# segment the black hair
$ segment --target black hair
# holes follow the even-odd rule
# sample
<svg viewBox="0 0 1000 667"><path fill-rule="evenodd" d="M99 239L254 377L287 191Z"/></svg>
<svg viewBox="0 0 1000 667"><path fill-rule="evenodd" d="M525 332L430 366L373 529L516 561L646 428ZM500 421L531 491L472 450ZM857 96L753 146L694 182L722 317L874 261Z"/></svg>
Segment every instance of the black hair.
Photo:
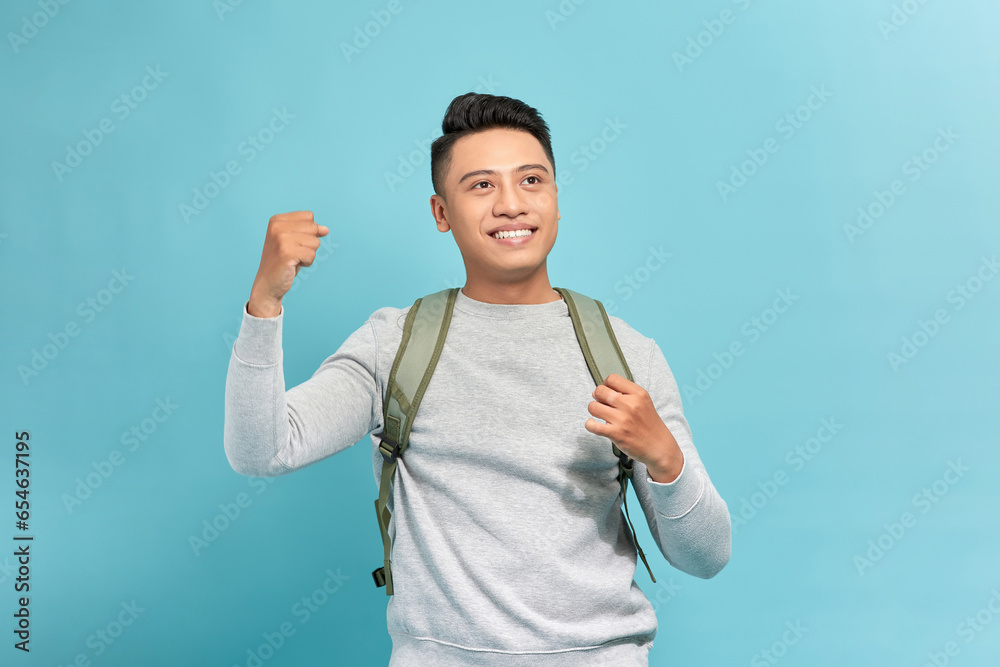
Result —
<svg viewBox="0 0 1000 667"><path fill-rule="evenodd" d="M510 128L529 132L539 141L554 171L551 178L555 179L555 163L548 126L536 109L519 100L508 97L470 92L454 98L447 109L442 124L443 135L433 142L431 148L431 178L435 193L444 197L444 179L450 163L452 145L459 139L470 134L494 128Z"/></svg>

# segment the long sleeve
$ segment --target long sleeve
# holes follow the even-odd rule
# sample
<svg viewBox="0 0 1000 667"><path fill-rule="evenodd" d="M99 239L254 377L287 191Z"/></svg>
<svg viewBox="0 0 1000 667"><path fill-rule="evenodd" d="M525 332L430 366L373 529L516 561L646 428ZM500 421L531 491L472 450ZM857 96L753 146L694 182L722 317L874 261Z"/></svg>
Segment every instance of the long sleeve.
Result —
<svg viewBox="0 0 1000 667"><path fill-rule="evenodd" d="M376 375L378 357L375 334L371 319L350 335L337 351L325 360L311 378L286 392L283 373L281 335L284 309L274 318L258 318L249 314L244 303L241 328L233 347L226 381L225 400L224 449L230 464L237 473L250 476L277 476L299 469L344 450L359 441L377 425L381 407Z"/></svg>
<svg viewBox="0 0 1000 667"><path fill-rule="evenodd" d="M683 414L680 393L673 375L659 346L653 340L650 347L649 376L644 387L650 395L659 414L682 450L684 462L680 475L670 483L659 483L652 480L643 464L635 461L632 482L653 536L661 552L671 565L686 573L705 579L715 576L728 562L731 552L731 521L728 507L715 488L694 446L690 427Z"/></svg>

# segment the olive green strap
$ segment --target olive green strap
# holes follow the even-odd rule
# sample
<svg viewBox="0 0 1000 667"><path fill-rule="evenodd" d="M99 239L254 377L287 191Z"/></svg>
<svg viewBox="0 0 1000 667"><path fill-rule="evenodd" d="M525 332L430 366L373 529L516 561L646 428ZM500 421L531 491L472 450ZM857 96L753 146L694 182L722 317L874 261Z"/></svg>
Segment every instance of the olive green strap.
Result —
<svg viewBox="0 0 1000 667"><path fill-rule="evenodd" d="M610 374L615 373L633 382L632 375L615 336L606 312L601 302L569 289L557 287L553 288L565 298L579 343L589 369L596 384L601 386ZM620 483L626 518L638 553L646 567L652 581L656 581L640 546L628 513L627 502L627 483L633 472L633 461L612 442L612 452L618 458L619 470L618 479Z"/></svg>
<svg viewBox="0 0 1000 667"><path fill-rule="evenodd" d="M631 478L633 471L630 460L629 464L627 468L623 465L621 459L619 459L619 478L621 485L623 502L626 516L637 551L649 574L652 582L656 583L655 577L652 573L643 551L638 543L634 527L629 517L627 505L627 480Z"/></svg>
<svg viewBox="0 0 1000 667"><path fill-rule="evenodd" d="M394 595L390 562L391 542L388 531L391 514L387 507L390 489L398 460L406 449L413 420L441 353L450 323L458 288L449 288L416 300L407 315L402 338L388 379L386 395L383 406L384 428L379 447L383 460L379 494L375 506L384 548L384 566L371 572L377 588L386 585L386 595Z"/></svg>

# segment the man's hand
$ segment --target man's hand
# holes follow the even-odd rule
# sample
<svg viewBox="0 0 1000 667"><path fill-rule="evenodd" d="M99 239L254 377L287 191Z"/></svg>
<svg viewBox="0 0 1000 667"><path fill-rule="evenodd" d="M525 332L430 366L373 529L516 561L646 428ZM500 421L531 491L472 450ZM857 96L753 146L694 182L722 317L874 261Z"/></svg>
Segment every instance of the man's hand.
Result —
<svg viewBox="0 0 1000 667"><path fill-rule="evenodd" d="M312 211L296 211L273 216L269 219L260 265L252 287L247 309L250 315L257 317L275 317L281 312L281 299L290 290L295 277L302 266L310 266L313 262L322 237L329 233L329 228L315 223Z"/></svg>
<svg viewBox="0 0 1000 667"><path fill-rule="evenodd" d="M648 393L640 386L617 374L612 373L594 391L592 395L595 400L588 404L588 410L593 416L607 422L603 424L592 418L586 420L585 427L588 431L609 438L623 453L645 465L651 478L658 483L670 483L680 474L684 460L683 454L673 436L658 414Z"/></svg>

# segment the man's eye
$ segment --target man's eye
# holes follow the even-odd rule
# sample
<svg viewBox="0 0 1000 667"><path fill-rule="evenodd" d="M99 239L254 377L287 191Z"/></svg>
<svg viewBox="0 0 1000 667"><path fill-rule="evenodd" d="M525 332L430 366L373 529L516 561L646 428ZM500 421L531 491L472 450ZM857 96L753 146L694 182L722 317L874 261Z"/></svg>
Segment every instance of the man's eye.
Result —
<svg viewBox="0 0 1000 667"><path fill-rule="evenodd" d="M536 182L541 182L541 179L538 177L534 175L529 175L525 180L531 179L535 179Z"/></svg>
<svg viewBox="0 0 1000 667"><path fill-rule="evenodd" d="M482 184L488 184L488 182L486 181L481 181L476 183L472 186L474 190L475 189L481 189L483 188L478 188L476 187Z"/></svg>

